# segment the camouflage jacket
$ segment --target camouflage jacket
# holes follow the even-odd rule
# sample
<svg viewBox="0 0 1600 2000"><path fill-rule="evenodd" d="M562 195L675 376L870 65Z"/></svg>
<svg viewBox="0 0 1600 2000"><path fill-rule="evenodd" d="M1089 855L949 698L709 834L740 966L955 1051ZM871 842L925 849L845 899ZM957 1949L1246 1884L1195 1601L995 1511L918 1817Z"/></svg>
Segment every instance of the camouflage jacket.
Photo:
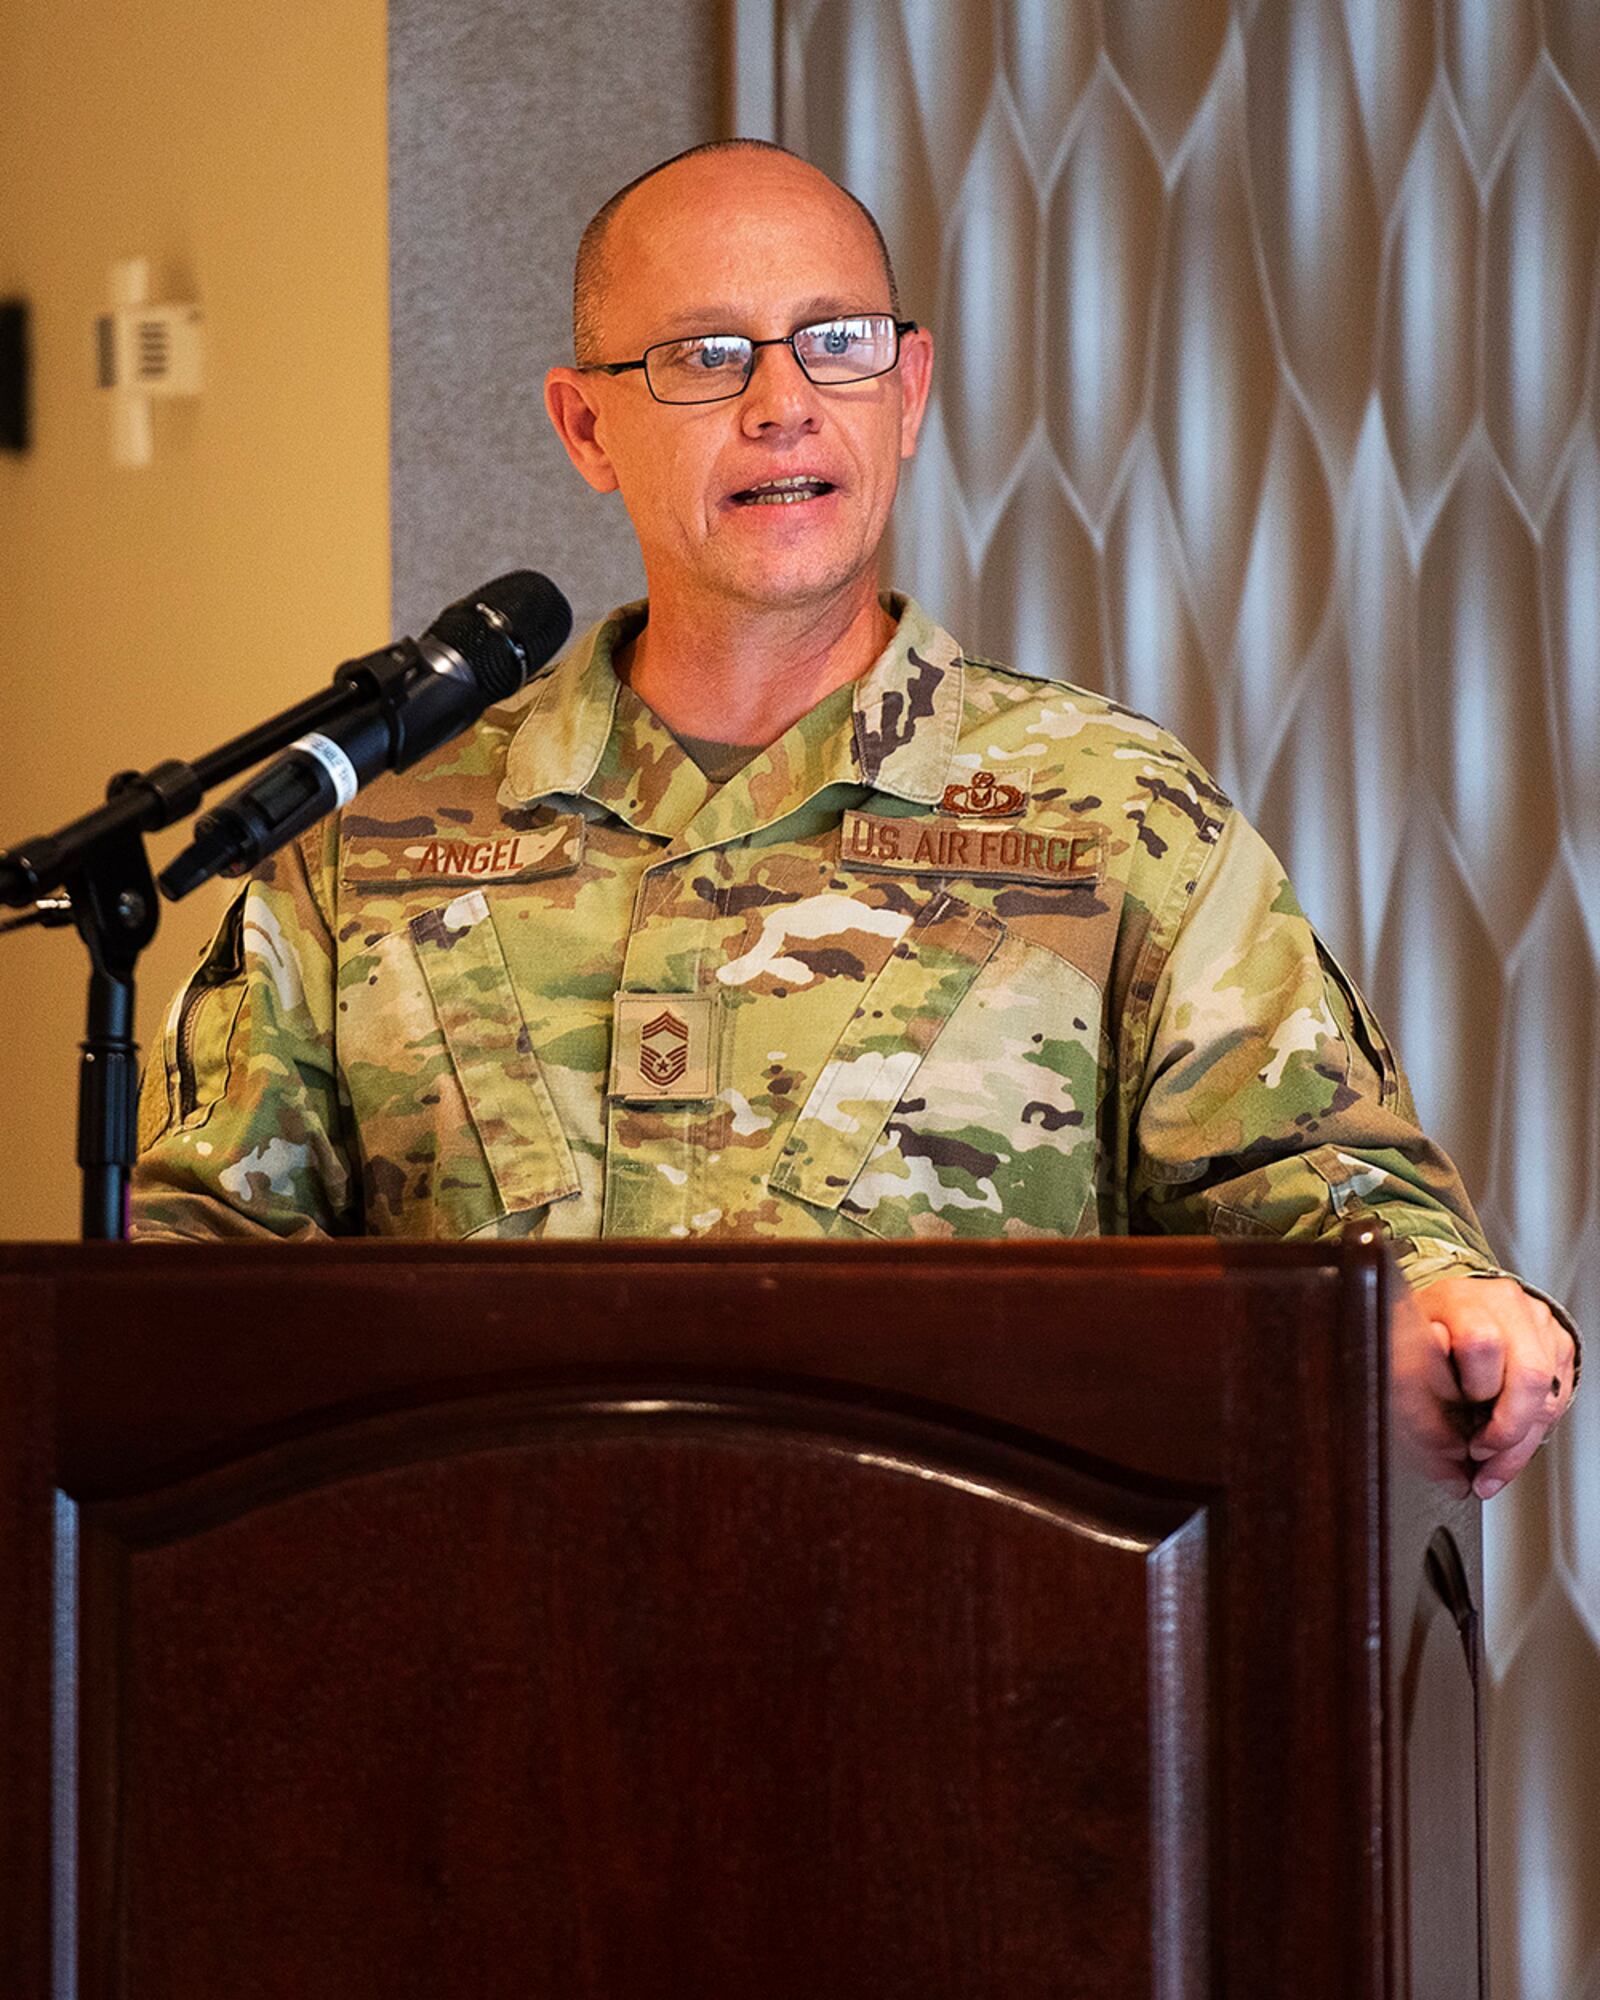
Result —
<svg viewBox="0 0 1600 2000"><path fill-rule="evenodd" d="M619 611L468 738L371 790L265 866L230 911L193 980L173 1004L145 1081L133 1213L141 1236L369 1233L420 1237L1065 1236L1134 1231L1324 1236L1355 1214L1380 1218L1412 1278L1497 1269L1453 1165L1421 1134L1397 1060L1361 997L1309 928L1272 853L1171 735L1100 697L969 658L913 605L892 598L898 636L864 678L829 697L727 783L714 787L610 666L644 607Z"/></svg>

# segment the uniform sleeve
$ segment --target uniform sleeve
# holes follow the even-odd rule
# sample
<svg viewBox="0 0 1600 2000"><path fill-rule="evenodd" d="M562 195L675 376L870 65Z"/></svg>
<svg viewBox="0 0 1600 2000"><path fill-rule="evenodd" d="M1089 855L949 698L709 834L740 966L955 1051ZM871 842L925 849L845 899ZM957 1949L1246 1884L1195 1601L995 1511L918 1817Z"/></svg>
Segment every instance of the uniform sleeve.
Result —
<svg viewBox="0 0 1600 2000"><path fill-rule="evenodd" d="M1130 1212L1134 1227L1175 1233L1254 1234L1301 1240L1335 1234L1349 1219L1371 1218L1390 1236L1401 1267L1414 1286L1452 1275L1514 1276L1496 1261L1454 1163L1420 1129L1408 1084L1375 1016L1306 921L1274 854L1241 816L1232 813L1170 924L1170 946L1151 983L1131 1147Z"/></svg>
<svg viewBox="0 0 1600 2000"><path fill-rule="evenodd" d="M355 1187L343 1140L349 1123L334 1059L335 956L328 918L314 891L307 853L297 841L269 862L231 906L194 977L170 1004L160 1046L150 1053L141 1091L138 1159L131 1186L131 1234L140 1239L293 1238L358 1230Z"/></svg>

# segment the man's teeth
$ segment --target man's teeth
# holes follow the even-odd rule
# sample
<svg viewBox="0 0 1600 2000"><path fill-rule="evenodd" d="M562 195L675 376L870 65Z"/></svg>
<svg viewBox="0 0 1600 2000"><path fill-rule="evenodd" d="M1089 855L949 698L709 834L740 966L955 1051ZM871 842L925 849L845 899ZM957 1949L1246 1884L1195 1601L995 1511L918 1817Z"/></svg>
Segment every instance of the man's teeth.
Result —
<svg viewBox="0 0 1600 2000"><path fill-rule="evenodd" d="M735 497L740 504L790 504L817 498L832 490L830 482L801 476L795 476L765 482L740 492Z"/></svg>

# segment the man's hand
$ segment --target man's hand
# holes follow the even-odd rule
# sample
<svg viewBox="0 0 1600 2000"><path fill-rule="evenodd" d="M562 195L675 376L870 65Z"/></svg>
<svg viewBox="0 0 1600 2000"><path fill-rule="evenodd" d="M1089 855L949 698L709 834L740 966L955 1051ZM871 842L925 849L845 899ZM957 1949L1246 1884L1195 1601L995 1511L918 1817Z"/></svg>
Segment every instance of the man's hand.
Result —
<svg viewBox="0 0 1600 2000"><path fill-rule="evenodd" d="M1427 1472L1462 1491L1490 1499L1530 1460L1571 1400L1576 1360L1575 1342L1549 1309L1511 1280L1447 1276L1400 1300L1393 1333L1393 1405L1396 1417L1420 1452Z"/></svg>

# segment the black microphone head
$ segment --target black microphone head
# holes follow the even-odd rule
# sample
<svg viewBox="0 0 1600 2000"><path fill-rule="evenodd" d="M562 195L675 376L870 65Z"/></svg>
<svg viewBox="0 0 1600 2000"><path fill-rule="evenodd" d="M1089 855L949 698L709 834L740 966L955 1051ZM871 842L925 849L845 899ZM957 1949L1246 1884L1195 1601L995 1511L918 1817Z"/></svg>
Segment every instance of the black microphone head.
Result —
<svg viewBox="0 0 1600 2000"><path fill-rule="evenodd" d="M561 649L570 634L572 621L569 603L558 587L543 574L523 570L500 576L446 607L429 629L429 635L451 647L466 663L485 694L485 706L503 700L520 688Z"/></svg>

